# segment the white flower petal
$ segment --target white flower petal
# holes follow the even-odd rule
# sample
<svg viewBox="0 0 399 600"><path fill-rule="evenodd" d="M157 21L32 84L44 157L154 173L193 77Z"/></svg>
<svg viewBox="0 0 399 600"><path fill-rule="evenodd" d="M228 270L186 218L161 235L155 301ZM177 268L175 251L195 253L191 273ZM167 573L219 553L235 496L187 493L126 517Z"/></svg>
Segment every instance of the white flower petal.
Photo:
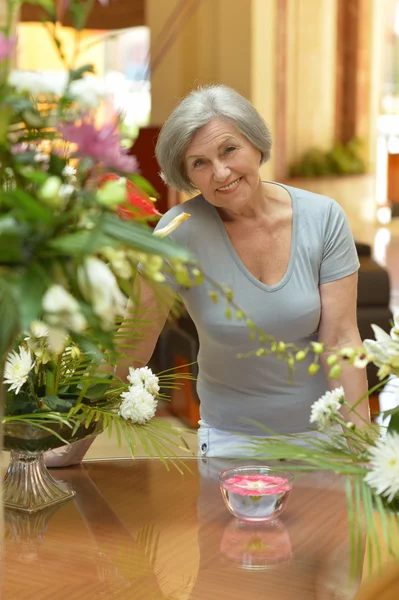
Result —
<svg viewBox="0 0 399 600"><path fill-rule="evenodd" d="M14 391L16 395L19 393L22 387L26 382L30 372L34 367L35 363L29 350L27 350L22 346L19 347L19 352L13 351L7 357L5 365L3 378L4 384L8 385L9 391Z"/></svg>
<svg viewBox="0 0 399 600"><path fill-rule="evenodd" d="M128 380L133 386L144 387L151 395L156 396L159 392L159 379L152 371L149 367L144 367L135 369L131 367L129 369L129 374L127 377Z"/></svg>
<svg viewBox="0 0 399 600"><path fill-rule="evenodd" d="M318 428L324 431L329 429L332 423L334 416L338 414L344 397L344 391L342 387L327 392L312 405L311 410L310 422L317 424Z"/></svg>
<svg viewBox="0 0 399 600"><path fill-rule="evenodd" d="M122 401L118 413L123 418L137 424L143 425L154 417L157 405L157 400L146 390L142 387L133 385L126 391L121 394Z"/></svg>
<svg viewBox="0 0 399 600"><path fill-rule="evenodd" d="M365 477L365 481L372 487L376 489L377 493L387 497L389 503L399 492L399 434L395 432L387 434L384 438L377 440L376 444L369 449L371 469Z"/></svg>

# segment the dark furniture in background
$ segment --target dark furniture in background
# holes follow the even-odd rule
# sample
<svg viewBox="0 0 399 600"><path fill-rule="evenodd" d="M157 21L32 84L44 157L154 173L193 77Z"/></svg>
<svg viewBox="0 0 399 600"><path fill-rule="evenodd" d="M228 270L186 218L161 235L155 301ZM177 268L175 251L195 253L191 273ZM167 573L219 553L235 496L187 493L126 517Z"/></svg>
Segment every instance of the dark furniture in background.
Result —
<svg viewBox="0 0 399 600"><path fill-rule="evenodd" d="M359 330L362 340L368 338L375 338L370 324L376 324L389 333L391 325L392 314L389 307L390 295L390 284L388 272L374 261L371 255L371 248L368 244L356 243L360 263L358 293L357 314ZM198 338L195 326L188 314L184 312L175 323L166 325L164 330L160 337L151 361L153 368L158 371L191 363L196 361L198 349ZM193 427L197 427L199 416L199 401L196 391L196 381L185 381L182 387L178 390L172 390L170 408L171 412L183 419L186 423ZM373 365L368 365L367 370L369 389L378 383L377 368ZM197 376L197 365L195 364L186 369L195 377Z"/></svg>

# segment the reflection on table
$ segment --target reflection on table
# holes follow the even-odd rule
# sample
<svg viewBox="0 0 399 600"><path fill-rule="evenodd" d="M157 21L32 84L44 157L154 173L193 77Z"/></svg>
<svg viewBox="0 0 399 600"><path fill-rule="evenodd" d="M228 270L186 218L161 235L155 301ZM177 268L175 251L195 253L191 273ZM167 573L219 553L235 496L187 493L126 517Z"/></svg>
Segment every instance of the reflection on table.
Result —
<svg viewBox="0 0 399 600"><path fill-rule="evenodd" d="M34 600L114 598L141 600L210 600L217 599L326 600L354 598L356 585L348 586L349 546L345 496L342 479L322 472L297 476L286 511L276 523L266 526L241 524L233 518L224 505L217 478L219 472L239 463L235 461L211 459L185 459L182 474L171 465L168 471L159 459L86 461L82 467L54 470L53 474L76 490L76 499L56 510L32 516L6 512L5 576L3 600L28 598Z"/></svg>

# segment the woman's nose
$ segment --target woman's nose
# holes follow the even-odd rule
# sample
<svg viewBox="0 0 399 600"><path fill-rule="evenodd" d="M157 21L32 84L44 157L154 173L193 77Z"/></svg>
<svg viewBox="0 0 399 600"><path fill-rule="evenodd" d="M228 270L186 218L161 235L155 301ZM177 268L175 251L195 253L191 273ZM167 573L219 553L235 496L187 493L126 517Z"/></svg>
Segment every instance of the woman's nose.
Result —
<svg viewBox="0 0 399 600"><path fill-rule="evenodd" d="M214 179L219 182L223 182L227 179L231 172L228 166L222 161L215 161L213 164Z"/></svg>

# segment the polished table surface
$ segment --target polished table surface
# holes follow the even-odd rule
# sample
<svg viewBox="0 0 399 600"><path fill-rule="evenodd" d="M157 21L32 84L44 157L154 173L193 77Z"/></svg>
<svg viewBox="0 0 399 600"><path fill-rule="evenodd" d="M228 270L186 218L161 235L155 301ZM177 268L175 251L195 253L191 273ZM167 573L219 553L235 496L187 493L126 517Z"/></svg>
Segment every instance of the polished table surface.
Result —
<svg viewBox="0 0 399 600"><path fill-rule="evenodd" d="M25 517L13 511L6 511L5 571L2 600L57 600L104 599L167 600L258 600L313 600L352 599L356 593L348 587L349 544L345 494L342 480L330 473L320 472L297 475L286 511L275 527L241 526L227 510L220 494L217 474L223 469L237 465L237 461L213 459L184 459L185 468L183 474L155 459L85 461L82 466L51 471L53 475L71 485L76 492L75 500L32 517Z"/></svg>

